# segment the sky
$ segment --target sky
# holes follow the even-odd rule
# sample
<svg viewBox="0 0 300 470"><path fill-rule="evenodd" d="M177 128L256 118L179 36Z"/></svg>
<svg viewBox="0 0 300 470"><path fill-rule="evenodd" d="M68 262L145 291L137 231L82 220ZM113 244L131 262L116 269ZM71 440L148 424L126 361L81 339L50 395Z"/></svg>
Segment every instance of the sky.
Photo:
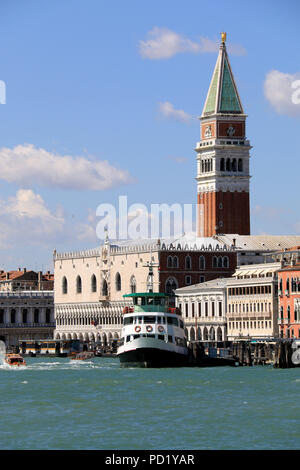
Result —
<svg viewBox="0 0 300 470"><path fill-rule="evenodd" d="M243 2L231 0L210 2L199 0L104 1L100 0L0 0L0 257L2 269L25 267L37 270L53 270L52 254L55 248L58 252L92 248L102 243L96 235L98 205L106 203L118 207L119 196L128 196L128 205L140 203L150 209L151 204L196 204L196 144L200 139L200 125L199 121L217 57L221 31L227 31L227 46L231 64L247 119L247 135L252 145L250 165L251 181L251 234L300 234L299 194L300 154L299 126L300 122L300 74L299 21L300 5L297 0Z"/></svg>

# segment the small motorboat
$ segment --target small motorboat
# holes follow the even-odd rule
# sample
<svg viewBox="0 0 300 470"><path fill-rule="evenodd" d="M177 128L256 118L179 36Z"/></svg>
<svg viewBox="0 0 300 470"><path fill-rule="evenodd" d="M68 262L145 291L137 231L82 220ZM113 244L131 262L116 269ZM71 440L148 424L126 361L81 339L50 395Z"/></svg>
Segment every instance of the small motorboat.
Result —
<svg viewBox="0 0 300 470"><path fill-rule="evenodd" d="M94 358L94 353L90 352L82 352L78 353L73 353L70 357L71 360L78 360L82 361L83 360L89 360L93 358Z"/></svg>
<svg viewBox="0 0 300 470"><path fill-rule="evenodd" d="M5 355L5 362L10 366L18 367L22 366L26 366L26 363L22 356L19 354L13 353L9 353Z"/></svg>

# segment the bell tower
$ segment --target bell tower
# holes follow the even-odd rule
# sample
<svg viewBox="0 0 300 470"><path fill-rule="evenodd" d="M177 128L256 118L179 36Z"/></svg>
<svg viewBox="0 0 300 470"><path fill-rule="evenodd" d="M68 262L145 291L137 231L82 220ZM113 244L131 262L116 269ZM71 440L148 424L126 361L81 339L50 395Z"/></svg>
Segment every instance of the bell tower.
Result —
<svg viewBox="0 0 300 470"><path fill-rule="evenodd" d="M246 119L231 68L226 48L226 33L222 33L222 39L217 60L210 85L202 114L200 118L201 141L197 143L196 149L197 155L197 200L198 218L197 235L207 237L225 233L245 235L250 235L249 172L250 144L246 137Z"/></svg>

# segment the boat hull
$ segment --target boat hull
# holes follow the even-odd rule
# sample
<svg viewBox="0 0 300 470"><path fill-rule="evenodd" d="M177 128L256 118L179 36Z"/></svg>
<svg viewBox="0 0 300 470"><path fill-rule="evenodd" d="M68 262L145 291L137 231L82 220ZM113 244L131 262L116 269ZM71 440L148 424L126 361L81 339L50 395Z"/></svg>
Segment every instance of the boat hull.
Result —
<svg viewBox="0 0 300 470"><path fill-rule="evenodd" d="M153 348L139 348L133 350L125 351L117 355L119 356L120 362L121 367L131 367L152 368L175 367L183 367L188 366L188 356L189 355L163 349Z"/></svg>

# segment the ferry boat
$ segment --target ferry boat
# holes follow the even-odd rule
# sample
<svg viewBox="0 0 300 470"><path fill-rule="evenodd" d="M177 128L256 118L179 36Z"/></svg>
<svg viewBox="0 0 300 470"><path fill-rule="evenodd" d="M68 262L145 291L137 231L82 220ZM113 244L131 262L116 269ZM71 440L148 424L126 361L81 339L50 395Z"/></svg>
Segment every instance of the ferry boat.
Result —
<svg viewBox="0 0 300 470"><path fill-rule="evenodd" d="M10 366L15 366L17 367L22 366L26 366L26 363L22 356L18 354L12 353L7 353L5 356L5 362Z"/></svg>
<svg viewBox="0 0 300 470"><path fill-rule="evenodd" d="M122 336L119 341L117 353L122 367L179 367L188 365L188 351L186 339L184 331L184 325L179 308L169 308L169 296L163 293L153 293L152 281L153 271L151 265L149 270L150 286L148 286L148 292L142 293L135 293L124 295L123 298L131 298L133 302L133 307L125 307L123 321Z"/></svg>

